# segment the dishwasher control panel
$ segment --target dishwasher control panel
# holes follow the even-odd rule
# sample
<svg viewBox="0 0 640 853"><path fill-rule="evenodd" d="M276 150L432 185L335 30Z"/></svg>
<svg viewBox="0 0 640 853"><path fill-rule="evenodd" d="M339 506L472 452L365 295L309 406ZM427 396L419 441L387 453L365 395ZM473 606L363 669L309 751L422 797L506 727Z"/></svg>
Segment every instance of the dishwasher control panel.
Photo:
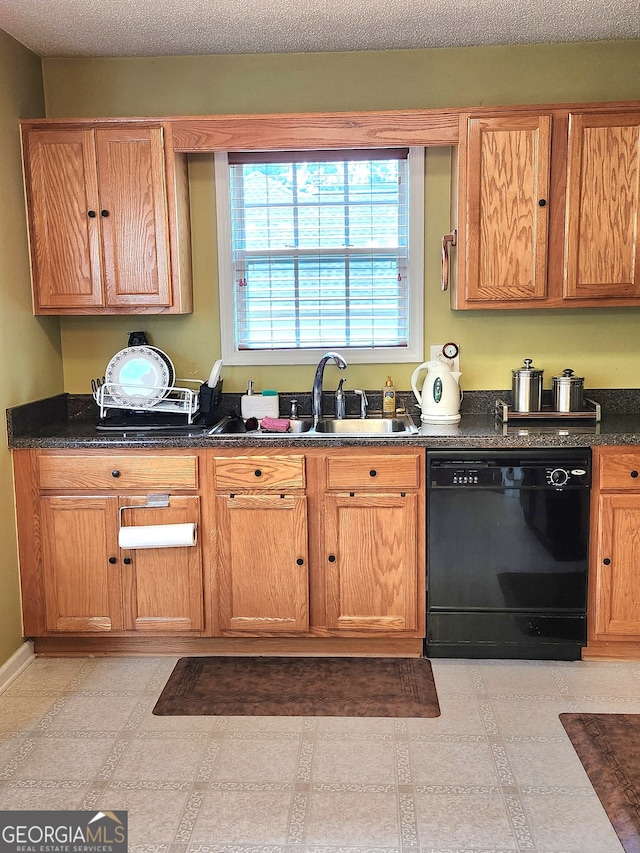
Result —
<svg viewBox="0 0 640 853"><path fill-rule="evenodd" d="M582 488L590 486L590 459L582 456L575 458L557 456L555 452L549 450L548 455L542 452L529 458L512 454L489 452L484 456L479 452L475 458L468 458L461 452L453 453L449 456L442 452L427 453L427 488L549 489Z"/></svg>

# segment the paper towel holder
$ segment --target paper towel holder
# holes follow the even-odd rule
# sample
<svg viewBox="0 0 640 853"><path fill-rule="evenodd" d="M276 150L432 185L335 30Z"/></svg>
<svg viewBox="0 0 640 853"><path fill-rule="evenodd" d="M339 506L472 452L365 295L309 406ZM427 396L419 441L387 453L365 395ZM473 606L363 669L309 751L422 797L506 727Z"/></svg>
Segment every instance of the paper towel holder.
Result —
<svg viewBox="0 0 640 853"><path fill-rule="evenodd" d="M170 506L170 499L169 494L149 494L146 498L146 503L143 505L133 505L121 506L119 510L119 528L122 528L122 515L123 511L129 509L152 508L162 508Z"/></svg>

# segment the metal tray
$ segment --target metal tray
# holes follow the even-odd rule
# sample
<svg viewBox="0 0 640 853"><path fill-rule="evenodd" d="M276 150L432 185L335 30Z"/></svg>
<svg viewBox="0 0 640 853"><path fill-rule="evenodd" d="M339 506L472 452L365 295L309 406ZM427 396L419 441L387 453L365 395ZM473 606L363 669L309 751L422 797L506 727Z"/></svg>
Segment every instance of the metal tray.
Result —
<svg viewBox="0 0 640 853"><path fill-rule="evenodd" d="M574 412L561 412L555 411L548 407L543 406L542 410L537 412L516 412L511 410L507 403L500 399L496 400L495 409L496 417L503 423L518 421L560 421L587 420L598 423L601 419L601 405L595 401L585 398L584 403L587 407L583 410Z"/></svg>

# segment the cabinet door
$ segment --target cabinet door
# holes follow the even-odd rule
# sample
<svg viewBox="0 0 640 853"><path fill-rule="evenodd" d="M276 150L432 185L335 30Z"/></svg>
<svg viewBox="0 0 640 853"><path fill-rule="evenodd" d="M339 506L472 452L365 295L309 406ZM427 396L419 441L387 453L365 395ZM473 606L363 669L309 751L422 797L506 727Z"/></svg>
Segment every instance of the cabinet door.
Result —
<svg viewBox="0 0 640 853"><path fill-rule="evenodd" d="M199 540L195 546L121 550L123 587L124 625L126 630L155 632L200 631L203 627L203 579L201 545ZM133 509L122 509L122 521L123 525L154 525L200 523L199 497L171 496L169 508L145 508L143 498L120 498L120 506L142 505Z"/></svg>
<svg viewBox="0 0 640 853"><path fill-rule="evenodd" d="M570 116L569 131L564 298L640 298L640 112L614 115L592 115L574 114Z"/></svg>
<svg viewBox="0 0 640 853"><path fill-rule="evenodd" d="M601 495L598 502L598 522L599 532L595 560L595 640L640 638L640 493Z"/></svg>
<svg viewBox="0 0 640 853"><path fill-rule="evenodd" d="M106 301L109 306L169 306L171 302L168 220L163 135L163 128L135 127L96 130L96 139Z"/></svg>
<svg viewBox="0 0 640 853"><path fill-rule="evenodd" d="M42 501L43 549L43 573L45 597L45 623L47 631L64 632L105 632L122 629L122 593L120 561L117 544L117 498L87 497L44 497Z"/></svg>
<svg viewBox="0 0 640 853"><path fill-rule="evenodd" d="M417 627L417 572L419 564L417 550L418 499L415 493L395 494L348 493L329 495L325 499L325 534L324 557L326 570L327 608L328 628L374 631L414 631Z"/></svg>
<svg viewBox="0 0 640 853"><path fill-rule="evenodd" d="M26 196L29 214L29 230L35 314L41 309L94 308L103 304L100 264L100 224L94 137L92 129L71 130L32 130L25 134L24 143Z"/></svg>
<svg viewBox="0 0 640 853"><path fill-rule="evenodd" d="M547 259L548 199L550 172L550 116L525 114L511 117L463 119L460 136L460 165L459 258L457 307L490 307L494 303L531 302L542 300L547 296Z"/></svg>
<svg viewBox="0 0 640 853"><path fill-rule="evenodd" d="M217 497L217 523L220 625L223 632L275 633L308 631L309 619L308 546L306 497L275 494L247 495Z"/></svg>

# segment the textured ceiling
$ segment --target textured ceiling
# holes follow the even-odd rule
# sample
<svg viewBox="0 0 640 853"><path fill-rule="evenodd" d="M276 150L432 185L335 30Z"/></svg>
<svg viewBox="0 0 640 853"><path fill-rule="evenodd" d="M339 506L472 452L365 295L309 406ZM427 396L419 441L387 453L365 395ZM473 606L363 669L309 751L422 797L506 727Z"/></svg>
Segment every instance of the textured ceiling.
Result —
<svg viewBox="0 0 640 853"><path fill-rule="evenodd" d="M640 38L640 0L345 0L163 0L0 0L0 27L40 56L143 56L371 50Z"/></svg>

